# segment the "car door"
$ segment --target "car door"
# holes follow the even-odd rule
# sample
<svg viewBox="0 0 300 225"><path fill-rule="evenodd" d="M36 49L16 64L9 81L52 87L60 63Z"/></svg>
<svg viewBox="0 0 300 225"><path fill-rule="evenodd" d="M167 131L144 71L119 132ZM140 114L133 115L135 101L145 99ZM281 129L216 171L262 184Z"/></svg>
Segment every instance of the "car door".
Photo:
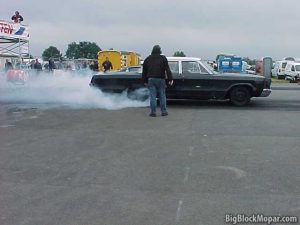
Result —
<svg viewBox="0 0 300 225"><path fill-rule="evenodd" d="M201 64L199 61L182 61L181 63L182 67L183 85L183 94L185 98L209 99L213 98L213 75L209 73L207 69L203 66Z"/></svg>
<svg viewBox="0 0 300 225"><path fill-rule="evenodd" d="M173 79L173 85L171 86L167 85L166 94L168 99L169 98L181 98L182 96L183 81L183 77L181 73L180 72L180 62L177 60L172 61L170 60L168 61L170 69L172 73Z"/></svg>

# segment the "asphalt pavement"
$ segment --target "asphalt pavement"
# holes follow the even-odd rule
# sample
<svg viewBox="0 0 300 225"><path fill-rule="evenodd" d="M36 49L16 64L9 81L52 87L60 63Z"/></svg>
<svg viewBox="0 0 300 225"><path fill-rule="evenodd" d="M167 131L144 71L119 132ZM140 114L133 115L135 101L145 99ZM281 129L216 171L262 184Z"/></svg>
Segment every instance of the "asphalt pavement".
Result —
<svg viewBox="0 0 300 225"><path fill-rule="evenodd" d="M299 84L297 83L272 83L271 88L274 90L300 90L300 82Z"/></svg>
<svg viewBox="0 0 300 225"><path fill-rule="evenodd" d="M300 91L293 89L275 89L269 98L254 98L249 106L240 108L231 106L228 102L186 101L169 101L169 116L152 118L148 117L149 108L145 107L116 110L94 109L75 109L62 107L46 108L37 104L4 102L0 103L0 225L7 225L200 225L216 225L225 224L225 214L263 214L267 216L300 216L300 128L299 124L300 106Z"/></svg>

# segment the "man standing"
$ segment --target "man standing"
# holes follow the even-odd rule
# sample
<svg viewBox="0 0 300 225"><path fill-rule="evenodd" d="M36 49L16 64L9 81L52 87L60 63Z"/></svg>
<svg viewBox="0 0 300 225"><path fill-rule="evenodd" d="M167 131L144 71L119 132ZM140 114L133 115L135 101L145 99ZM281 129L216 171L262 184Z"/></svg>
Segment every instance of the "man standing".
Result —
<svg viewBox="0 0 300 225"><path fill-rule="evenodd" d="M53 72L53 69L55 69L55 64L52 58L50 58L48 62L48 67L50 72Z"/></svg>
<svg viewBox="0 0 300 225"><path fill-rule="evenodd" d="M111 71L109 70L113 69L112 64L109 60L108 56L107 58L106 56L106 61L104 61L102 65L104 69L104 72Z"/></svg>
<svg viewBox="0 0 300 225"><path fill-rule="evenodd" d="M35 69L37 75L39 75L39 74L42 70L42 66L40 62L39 62L37 58L34 65L33 64L33 69Z"/></svg>
<svg viewBox="0 0 300 225"><path fill-rule="evenodd" d="M7 59L6 58L5 68L5 72L7 72L9 70L13 69L13 66L11 62Z"/></svg>
<svg viewBox="0 0 300 225"><path fill-rule="evenodd" d="M16 10L15 15L13 15L11 19L16 23L19 23L23 21L23 17L20 15L18 11L17 12Z"/></svg>
<svg viewBox="0 0 300 225"><path fill-rule="evenodd" d="M166 93L165 95L166 84L165 80L167 74L167 80L170 87L173 83L173 80L171 70L170 70L167 58L161 54L161 49L159 45L154 45L151 55L146 58L143 64L143 81L146 86L148 86L150 93L150 104L151 112L148 116L156 117L156 109L157 103L156 98L158 93L160 103L161 115L166 117L168 114L166 106Z"/></svg>

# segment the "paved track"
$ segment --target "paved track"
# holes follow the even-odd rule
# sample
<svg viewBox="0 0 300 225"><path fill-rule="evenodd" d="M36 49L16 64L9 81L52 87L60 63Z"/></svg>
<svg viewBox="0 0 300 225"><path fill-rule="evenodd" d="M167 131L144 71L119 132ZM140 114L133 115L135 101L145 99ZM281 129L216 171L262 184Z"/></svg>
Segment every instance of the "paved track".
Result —
<svg viewBox="0 0 300 225"><path fill-rule="evenodd" d="M295 90L275 90L269 98L254 99L249 107L241 108L232 107L227 102L169 101L169 116L153 118L147 116L148 108L131 108L114 111L98 109L46 109L40 105L0 103L0 225L172 225L176 224L197 225L215 225L224 224L225 213L233 214L242 213L250 214L259 213L267 215L285 215L300 216L300 128L299 124L300 106L300 92Z"/></svg>

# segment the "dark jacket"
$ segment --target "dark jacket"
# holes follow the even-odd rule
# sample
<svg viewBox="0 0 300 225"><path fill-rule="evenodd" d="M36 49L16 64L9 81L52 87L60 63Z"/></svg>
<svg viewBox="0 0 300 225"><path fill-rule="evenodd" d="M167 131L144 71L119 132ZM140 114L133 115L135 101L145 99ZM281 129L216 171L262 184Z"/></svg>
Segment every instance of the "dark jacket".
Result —
<svg viewBox="0 0 300 225"><path fill-rule="evenodd" d="M41 63L37 62L39 63L35 63L33 67L34 69L38 70L42 70L42 66Z"/></svg>
<svg viewBox="0 0 300 225"><path fill-rule="evenodd" d="M55 69L55 64L53 60L49 60L48 64L49 70L51 70Z"/></svg>
<svg viewBox="0 0 300 225"><path fill-rule="evenodd" d="M17 15L13 15L11 19L15 22L17 23L18 21L22 22L23 21L23 17L21 15L15 16Z"/></svg>
<svg viewBox="0 0 300 225"><path fill-rule="evenodd" d="M5 65L5 71L7 72L9 70L13 69L13 66L11 62L6 62Z"/></svg>
<svg viewBox="0 0 300 225"><path fill-rule="evenodd" d="M166 79L166 77L169 81L173 79L172 76L171 70L170 70L167 58L165 56L158 54L152 54L146 58L143 64L143 81L144 83L148 83L148 78L157 78Z"/></svg>
<svg viewBox="0 0 300 225"><path fill-rule="evenodd" d="M104 72L109 71L111 69L113 69L112 63L109 61L104 61L102 65L104 68Z"/></svg>

